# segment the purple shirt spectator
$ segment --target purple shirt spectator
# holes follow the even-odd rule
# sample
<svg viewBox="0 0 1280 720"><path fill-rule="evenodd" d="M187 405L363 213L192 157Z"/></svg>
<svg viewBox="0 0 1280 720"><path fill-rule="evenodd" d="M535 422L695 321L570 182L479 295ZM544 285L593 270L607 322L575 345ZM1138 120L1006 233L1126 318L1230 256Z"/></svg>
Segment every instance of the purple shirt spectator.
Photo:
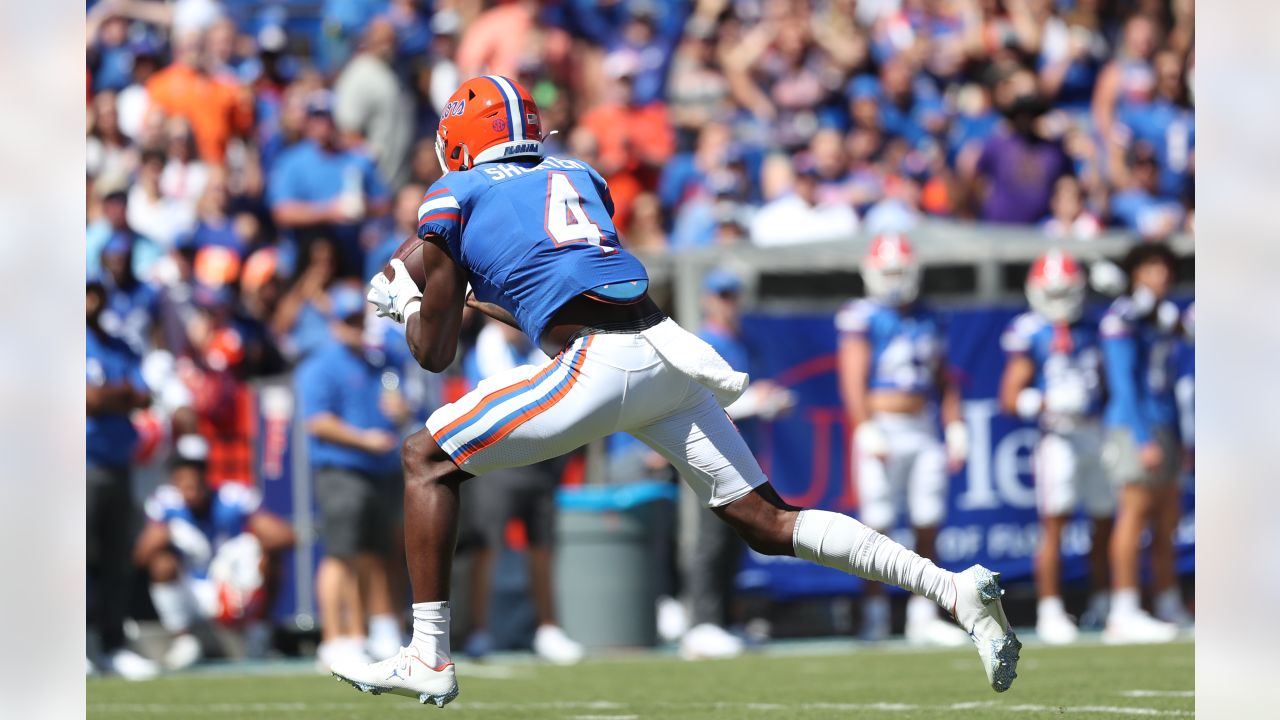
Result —
<svg viewBox="0 0 1280 720"><path fill-rule="evenodd" d="M1034 224L1048 214L1054 184L1057 179L1071 172L1070 160L1058 142L1006 132L995 135L985 143L978 161L977 172L987 180L987 193L981 204L981 220L998 223Z"/></svg>

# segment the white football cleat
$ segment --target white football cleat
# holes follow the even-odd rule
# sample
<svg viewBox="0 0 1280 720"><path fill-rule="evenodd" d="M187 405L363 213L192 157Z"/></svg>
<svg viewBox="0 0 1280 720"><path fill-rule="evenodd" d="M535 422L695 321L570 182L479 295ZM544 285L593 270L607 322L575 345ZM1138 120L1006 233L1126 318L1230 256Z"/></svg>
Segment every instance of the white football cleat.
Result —
<svg viewBox="0 0 1280 720"><path fill-rule="evenodd" d="M375 695L389 693L417 699L422 704L432 703L441 708L458 696L459 691L453 662L449 662L437 667L432 667L423 659L415 647L402 647L397 655L379 662L364 664L348 661L340 661L334 664L332 671L333 676L363 692Z"/></svg>
<svg viewBox="0 0 1280 720"><path fill-rule="evenodd" d="M1064 645L1073 643L1078 639L1079 629L1065 613L1042 612L1038 614L1036 626L1036 635L1043 642L1050 645Z"/></svg>
<svg viewBox="0 0 1280 720"><path fill-rule="evenodd" d="M710 623L702 623L690 629L680 641L680 655L687 660L708 659L722 659L735 657L742 654L744 647L742 640L717 625Z"/></svg>
<svg viewBox="0 0 1280 720"><path fill-rule="evenodd" d="M1022 644L1011 629L1003 610L1000 599L1003 592L998 583L999 575L980 565L975 565L953 576L957 595L952 615L967 632L977 648L990 685L996 693L1008 691L1017 675L1016 669Z"/></svg>
<svg viewBox="0 0 1280 720"><path fill-rule="evenodd" d="M1158 620L1142 610L1126 612L1113 612L1109 615L1102 637L1104 644L1124 644L1163 643L1173 641L1177 637L1178 629L1175 625Z"/></svg>
<svg viewBox="0 0 1280 720"><path fill-rule="evenodd" d="M535 653L543 659L558 665L571 665L580 662L585 654L582 645L568 637L559 626L546 624L539 626L535 632L532 645Z"/></svg>
<svg viewBox="0 0 1280 720"><path fill-rule="evenodd" d="M163 659L164 666L170 670L180 670L188 668L196 664L203 656L202 648L199 640L193 635L189 633L183 633L174 637L169 648L165 653Z"/></svg>
<svg viewBox="0 0 1280 720"><path fill-rule="evenodd" d="M159 674L160 668L156 663L130 650L121 648L107 656L102 668L107 672L115 674L128 681L144 681L153 679Z"/></svg>

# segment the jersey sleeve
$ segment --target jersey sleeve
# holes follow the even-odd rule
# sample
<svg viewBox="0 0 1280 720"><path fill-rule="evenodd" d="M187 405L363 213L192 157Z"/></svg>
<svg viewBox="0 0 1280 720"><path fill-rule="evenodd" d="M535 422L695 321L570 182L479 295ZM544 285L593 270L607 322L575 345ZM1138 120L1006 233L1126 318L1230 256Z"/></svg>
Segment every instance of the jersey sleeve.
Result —
<svg viewBox="0 0 1280 720"><path fill-rule="evenodd" d="M242 520L257 512L261 505L261 496L257 489L238 482L226 482L218 490L219 501L240 516Z"/></svg>
<svg viewBox="0 0 1280 720"><path fill-rule="evenodd" d="M444 238L450 248L457 247L461 234L461 207L458 197L447 187L438 182L424 195L418 210L418 237L424 239L429 235L437 235Z"/></svg>
<svg viewBox="0 0 1280 720"><path fill-rule="evenodd" d="M602 202L611 219L615 211L615 206L608 186L602 175L592 167L583 163Z"/></svg>
<svg viewBox="0 0 1280 720"><path fill-rule="evenodd" d="M174 486L165 484L158 487L147 499L144 503L144 511L148 520L154 522L165 523L175 518L185 516L185 507L180 493Z"/></svg>
<svg viewBox="0 0 1280 720"><path fill-rule="evenodd" d="M1000 340L1001 348L1006 354L1015 355L1024 355L1030 352L1033 336L1036 328L1034 319L1029 314L1023 314L1018 316L1013 320L1002 334Z"/></svg>
<svg viewBox="0 0 1280 720"><path fill-rule="evenodd" d="M859 336L866 336L870 329L873 306L864 300L855 300L845 304L836 315L835 325L840 335Z"/></svg>

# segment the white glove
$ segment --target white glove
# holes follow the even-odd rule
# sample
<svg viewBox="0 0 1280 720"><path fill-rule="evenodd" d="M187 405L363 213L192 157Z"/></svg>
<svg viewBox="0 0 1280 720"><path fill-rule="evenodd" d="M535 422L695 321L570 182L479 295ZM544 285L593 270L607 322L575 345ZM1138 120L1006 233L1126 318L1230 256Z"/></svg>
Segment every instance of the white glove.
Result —
<svg viewBox="0 0 1280 720"><path fill-rule="evenodd" d="M212 555L212 549L208 540L201 531L188 521L180 518L174 518L169 521L168 526L171 544L180 551L192 566L203 568L210 562Z"/></svg>
<svg viewBox="0 0 1280 720"><path fill-rule="evenodd" d="M944 439L948 460L953 463L961 463L966 461L970 451L969 433L965 424L957 420L947 424L944 429Z"/></svg>
<svg viewBox="0 0 1280 720"><path fill-rule="evenodd" d="M1101 260L1094 263L1090 268L1089 280L1092 287L1101 294L1113 297L1120 295L1127 285L1127 279L1122 269L1109 260Z"/></svg>
<svg viewBox="0 0 1280 720"><path fill-rule="evenodd" d="M1029 421L1036 419L1044 406L1044 395L1039 389L1032 387L1027 387L1020 391L1015 401L1015 408L1018 418Z"/></svg>
<svg viewBox="0 0 1280 720"><path fill-rule="evenodd" d="M856 427L854 435L855 445L859 452L875 457L882 458L888 455L889 447L887 439L882 430L873 421L864 421Z"/></svg>
<svg viewBox="0 0 1280 720"><path fill-rule="evenodd" d="M1182 314L1174 303L1166 300L1160 303L1157 307L1156 314L1157 326L1162 330L1168 332L1172 332L1176 330L1182 318Z"/></svg>
<svg viewBox="0 0 1280 720"><path fill-rule="evenodd" d="M1083 414L1088 404L1088 394L1083 381L1076 379L1055 382L1050 384L1045 394L1044 401L1045 410L1051 414L1060 415L1074 416Z"/></svg>
<svg viewBox="0 0 1280 720"><path fill-rule="evenodd" d="M390 264L394 271L395 279L390 281L381 271L370 280L370 288L366 300L375 306L378 316L390 318L400 324L405 324L409 316L418 311L421 304L422 292L413 281L402 260L396 258L391 260Z"/></svg>

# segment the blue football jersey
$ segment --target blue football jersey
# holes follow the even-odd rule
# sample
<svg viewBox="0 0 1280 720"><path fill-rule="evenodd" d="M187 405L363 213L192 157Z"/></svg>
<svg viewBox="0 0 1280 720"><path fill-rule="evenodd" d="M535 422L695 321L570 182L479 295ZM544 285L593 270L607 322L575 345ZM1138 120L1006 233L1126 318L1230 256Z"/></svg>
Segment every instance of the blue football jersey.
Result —
<svg viewBox="0 0 1280 720"><path fill-rule="evenodd" d="M836 327L841 334L863 337L869 342L871 349L871 366L868 387L872 390L896 390L926 395L936 393L936 378L945 358L945 328L940 317L920 303L913 304L905 313L896 308L886 306L868 298L848 302L836 315Z"/></svg>
<svg viewBox="0 0 1280 720"><path fill-rule="evenodd" d="M1165 429L1177 434L1178 415L1174 392L1177 337L1171 329L1161 329L1152 321L1135 317L1131 301L1127 296L1114 301L1099 324L1109 395L1103 418L1107 427L1129 427L1138 443L1151 442L1155 429Z"/></svg>
<svg viewBox="0 0 1280 720"><path fill-rule="evenodd" d="M554 312L575 296L607 286L647 283L647 273L638 259L623 250L611 218L613 206L605 180L593 169L579 161L548 156L537 162L487 163L466 171L448 173L430 187L419 209L418 236L440 235L453 261L464 269L477 299L496 304L511 313L525 333L538 342Z"/></svg>
<svg viewBox="0 0 1280 720"><path fill-rule="evenodd" d="M215 552L222 544L244 532L247 520L260 508L261 498L257 490L239 483L228 482L212 493L207 513L198 516L187 506L177 488L167 484L159 486L143 505L149 521L165 523L178 519L190 523L204 535ZM202 568L187 568L200 574Z"/></svg>
<svg viewBox="0 0 1280 720"><path fill-rule="evenodd" d="M1007 354L1027 356L1037 368L1032 385L1046 394L1053 388L1074 384L1085 389L1088 398L1084 417L1096 417L1102 412L1103 388L1101 373L1102 358L1096 327L1091 323L1080 320L1070 325L1065 336L1060 336L1052 323L1037 313L1028 312L1015 317L1001 337L1001 347Z"/></svg>

